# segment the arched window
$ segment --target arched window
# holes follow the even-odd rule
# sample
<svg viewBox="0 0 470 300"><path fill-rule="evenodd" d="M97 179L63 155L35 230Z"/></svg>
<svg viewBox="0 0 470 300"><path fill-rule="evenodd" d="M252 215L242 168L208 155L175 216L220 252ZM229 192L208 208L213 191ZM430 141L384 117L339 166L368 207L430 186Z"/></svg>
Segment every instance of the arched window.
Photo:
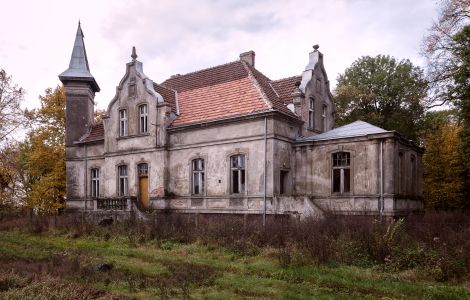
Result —
<svg viewBox="0 0 470 300"><path fill-rule="evenodd" d="M205 173L205 169L204 160L199 158L197 159L192 160L192 194L199 195L203 194L204 192Z"/></svg>
<svg viewBox="0 0 470 300"><path fill-rule="evenodd" d="M350 193L350 182L351 178L350 171L350 152L336 152L338 153L333 153L332 158L333 163L332 166L332 175L333 173L332 180L332 189L333 193Z"/></svg>
<svg viewBox="0 0 470 300"><path fill-rule="evenodd" d="M313 129L314 127L314 115L315 101L313 97L312 96L309 100L309 109L308 120L308 124L309 128Z"/></svg>
<svg viewBox="0 0 470 300"><path fill-rule="evenodd" d="M245 155L239 154L237 155L231 156L230 160L231 162L231 193L235 194L244 193L245 191Z"/></svg>
<svg viewBox="0 0 470 300"><path fill-rule="evenodd" d="M98 168L95 168L91 169L91 197L94 198L98 198L100 195L100 171Z"/></svg>
<svg viewBox="0 0 470 300"><path fill-rule="evenodd" d="M121 109L119 112L119 134L122 138L123 137L128 135L128 127L127 110L125 109Z"/></svg>
<svg viewBox="0 0 470 300"><path fill-rule="evenodd" d="M128 172L127 165L122 165L118 166L118 195L120 196L124 196L128 194Z"/></svg>
<svg viewBox="0 0 470 300"><path fill-rule="evenodd" d="M140 134L143 134L148 133L148 105L146 104L144 104L139 106L139 130Z"/></svg>
<svg viewBox="0 0 470 300"><path fill-rule="evenodd" d="M327 129L327 106L325 105L323 105L322 110L322 131L326 131Z"/></svg>

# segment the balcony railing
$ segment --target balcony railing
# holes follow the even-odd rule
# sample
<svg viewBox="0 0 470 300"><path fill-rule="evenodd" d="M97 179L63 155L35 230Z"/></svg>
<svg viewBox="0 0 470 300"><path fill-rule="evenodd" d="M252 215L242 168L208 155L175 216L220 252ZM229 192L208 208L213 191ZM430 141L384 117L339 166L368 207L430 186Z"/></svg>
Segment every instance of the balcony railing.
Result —
<svg viewBox="0 0 470 300"><path fill-rule="evenodd" d="M131 206L132 198L134 197L121 197L119 198L98 198L93 200L94 204L94 210L116 210L127 211L131 210Z"/></svg>

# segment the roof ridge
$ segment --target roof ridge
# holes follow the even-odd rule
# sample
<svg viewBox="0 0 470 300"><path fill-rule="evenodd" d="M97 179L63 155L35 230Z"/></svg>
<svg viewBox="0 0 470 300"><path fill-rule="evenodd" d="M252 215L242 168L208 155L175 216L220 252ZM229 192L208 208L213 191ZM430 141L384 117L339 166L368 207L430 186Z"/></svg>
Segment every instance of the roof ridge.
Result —
<svg viewBox="0 0 470 300"><path fill-rule="evenodd" d="M274 80L270 80L273 82L277 82L285 80L290 79L297 77L301 77L303 75L294 75L292 76L286 77Z"/></svg>
<svg viewBox="0 0 470 300"><path fill-rule="evenodd" d="M234 63L240 62L240 60L236 60L230 62L202 69L194 71L184 74L177 74L173 75L169 78L163 81L162 84L167 81L178 78L195 74L199 72L207 71L219 67L226 66L232 64L236 64Z"/></svg>
<svg viewBox="0 0 470 300"><path fill-rule="evenodd" d="M247 71L248 75L248 78L253 82L256 87L256 88L261 95L264 101L268 108L269 109L273 109L273 103L269 99L265 92L264 93L263 89L253 73L247 62L241 61L242 64Z"/></svg>
<svg viewBox="0 0 470 300"><path fill-rule="evenodd" d="M157 86L158 86L172 92L177 93L177 91L167 86L162 83L161 84L154 82L154 89L156 85Z"/></svg>

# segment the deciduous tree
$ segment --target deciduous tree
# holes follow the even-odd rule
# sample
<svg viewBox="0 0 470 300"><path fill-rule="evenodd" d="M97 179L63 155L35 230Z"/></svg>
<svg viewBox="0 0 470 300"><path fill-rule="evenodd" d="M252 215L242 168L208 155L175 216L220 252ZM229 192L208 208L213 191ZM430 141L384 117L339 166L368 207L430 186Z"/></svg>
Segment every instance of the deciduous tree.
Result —
<svg viewBox="0 0 470 300"><path fill-rule="evenodd" d="M360 119L388 130L396 130L408 138L416 140L424 112L427 89L427 83L422 69L413 65L408 59L399 61L392 57L385 55L379 55L375 57L365 56L355 61L344 73L339 75L335 98L337 107L337 118L339 126Z"/></svg>
<svg viewBox="0 0 470 300"><path fill-rule="evenodd" d="M458 122L455 110L445 110L426 113L425 124L426 129L422 132L424 145L426 149L423 158L424 180L424 195L425 205L427 208L442 209L456 209L469 208L470 204L465 198L465 183L463 175L465 169L464 162L464 158L459 150L459 134L463 128Z"/></svg>
<svg viewBox="0 0 470 300"><path fill-rule="evenodd" d="M56 212L65 206L65 95L62 86L55 89L47 89L44 96L40 96L41 108L28 112L29 118L35 122L35 125L28 135L28 139L22 144L21 162L28 175L29 188L26 197L26 201L28 206L38 211L47 213Z"/></svg>
<svg viewBox="0 0 470 300"><path fill-rule="evenodd" d="M10 134L24 123L23 112L20 106L24 96L24 90L13 82L11 76L8 76L5 70L0 69L0 142L4 142L6 138Z"/></svg>

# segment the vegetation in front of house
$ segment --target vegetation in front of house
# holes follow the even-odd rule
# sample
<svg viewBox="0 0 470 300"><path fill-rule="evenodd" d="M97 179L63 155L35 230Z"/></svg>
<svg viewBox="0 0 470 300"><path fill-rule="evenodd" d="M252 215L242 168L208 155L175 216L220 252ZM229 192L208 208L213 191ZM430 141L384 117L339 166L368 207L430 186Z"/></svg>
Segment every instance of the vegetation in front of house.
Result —
<svg viewBox="0 0 470 300"><path fill-rule="evenodd" d="M157 215L152 223L144 223L130 220L104 227L95 225L80 218L75 219L60 217L12 218L4 217L0 225L0 299L43 298L69 299L128 298L146 299L163 298L227 299L234 298L264 299L269 298L304 299L470 299L469 281L470 277L470 216L463 214L444 214L440 213L393 223L382 223L377 220L361 218L326 219L322 221L290 222L285 219L269 220L266 231L259 230L259 220L249 219L245 225L242 218L198 218L196 227L194 216L176 215Z"/></svg>

